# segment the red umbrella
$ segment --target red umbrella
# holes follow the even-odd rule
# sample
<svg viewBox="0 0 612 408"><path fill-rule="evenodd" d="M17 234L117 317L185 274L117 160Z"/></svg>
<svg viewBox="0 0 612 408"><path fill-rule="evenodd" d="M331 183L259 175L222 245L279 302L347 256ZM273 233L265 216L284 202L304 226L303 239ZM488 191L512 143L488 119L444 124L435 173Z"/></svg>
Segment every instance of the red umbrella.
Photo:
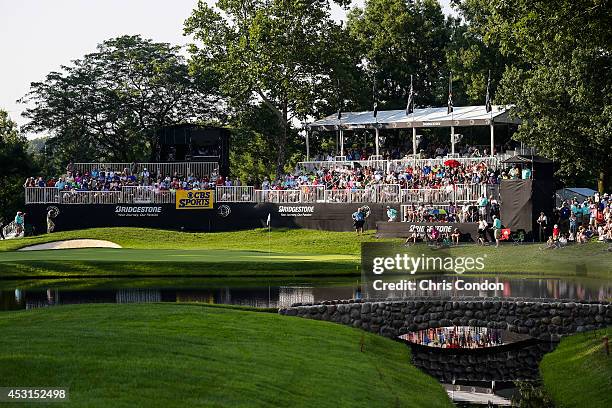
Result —
<svg viewBox="0 0 612 408"><path fill-rule="evenodd" d="M452 159L448 159L450 160L446 160L444 163L445 166L454 168L460 166L460 162L457 162L459 161Z"/></svg>

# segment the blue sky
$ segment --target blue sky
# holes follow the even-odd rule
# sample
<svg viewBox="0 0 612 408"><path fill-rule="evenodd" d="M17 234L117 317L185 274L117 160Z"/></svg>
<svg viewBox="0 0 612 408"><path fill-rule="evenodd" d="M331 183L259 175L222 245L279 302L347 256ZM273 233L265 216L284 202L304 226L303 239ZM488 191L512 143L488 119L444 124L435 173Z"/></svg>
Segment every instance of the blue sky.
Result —
<svg viewBox="0 0 612 408"><path fill-rule="evenodd" d="M42 80L46 74L94 50L97 44L106 39L126 34L138 34L154 40L183 45L189 41L181 35L183 24L198 0L18 0L0 0L0 57L0 108L8 110L11 117L20 125L26 123L20 115L24 107L15 101L27 93L30 82ZM341 19L344 15L344 11L335 7L334 18ZM449 0L441 0L445 13L450 13ZM355 0L353 5L363 5L364 0ZM211 4L215 0L206 0Z"/></svg>

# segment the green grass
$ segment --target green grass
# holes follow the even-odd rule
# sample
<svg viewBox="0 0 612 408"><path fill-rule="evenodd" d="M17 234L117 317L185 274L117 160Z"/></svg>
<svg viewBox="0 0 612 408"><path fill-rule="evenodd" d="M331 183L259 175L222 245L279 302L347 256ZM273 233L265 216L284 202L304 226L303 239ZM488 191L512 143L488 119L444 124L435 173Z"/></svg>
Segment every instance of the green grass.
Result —
<svg viewBox="0 0 612 408"><path fill-rule="evenodd" d="M540 365L540 369L545 387L558 408L572 407L607 408L612 406L612 355L606 355L602 340L604 334L612 339L612 327L608 329L574 335L564 338L553 352L545 355Z"/></svg>
<svg viewBox="0 0 612 408"><path fill-rule="evenodd" d="M86 305L57 307L27 311L0 313L0 330L2 341L0 352L0 376L3 386L70 387L70 406L97 407L416 407L452 407L441 386L411 365L409 348L397 342L333 323L286 317L272 314L187 305L148 304L144 305ZM364 351L360 352L360 342L363 337Z"/></svg>
<svg viewBox="0 0 612 408"><path fill-rule="evenodd" d="M400 245L402 240L377 240L371 232L358 237L353 233L294 229L274 230L270 234L264 229L222 233L184 233L173 231L133 228L104 228L48 234L16 240L0 241L0 279L26 279L38 277L166 277L289 277L360 276L360 246L362 242L386 242ZM602 244L592 243L555 250L542 250L539 244L512 245L507 243L500 248L479 246L470 244L443 250L445 256L486 257L486 274L542 275L553 277L579 276L606 279L612 278L612 257ZM88 249L15 252L18 248L46 242L76 238L104 239L120 244L124 249Z"/></svg>
<svg viewBox="0 0 612 408"><path fill-rule="evenodd" d="M350 255L358 257L360 252L360 243L374 240L372 231L358 238L355 233L347 232L337 232L300 229L275 229L268 235L268 229L257 229L233 232L203 233L181 232L166 230L138 228L118 227L115 228L99 228L40 235L17 240L0 241L0 251L15 250L29 245L69 239L99 239L112 241L120 245L124 248L143 249L212 249L258 251L287 252L317 254L333 254Z"/></svg>

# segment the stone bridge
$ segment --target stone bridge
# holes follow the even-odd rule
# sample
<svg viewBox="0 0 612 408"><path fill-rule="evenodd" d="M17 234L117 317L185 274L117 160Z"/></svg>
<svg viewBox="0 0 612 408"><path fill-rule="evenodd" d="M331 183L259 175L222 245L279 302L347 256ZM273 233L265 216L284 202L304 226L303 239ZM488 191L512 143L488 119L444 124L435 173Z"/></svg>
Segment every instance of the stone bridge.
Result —
<svg viewBox="0 0 612 408"><path fill-rule="evenodd" d="M280 309L279 314L334 322L351 326L392 338L407 332L431 328L458 325L496 328L529 335L540 340L551 341L558 341L560 337L574 333L606 327L612 323L612 305L608 302L588 302L515 298L463 298L447 299L412 298L405 300L390 299L377 301L369 300L349 300L327 301L317 304L295 304L288 308Z"/></svg>

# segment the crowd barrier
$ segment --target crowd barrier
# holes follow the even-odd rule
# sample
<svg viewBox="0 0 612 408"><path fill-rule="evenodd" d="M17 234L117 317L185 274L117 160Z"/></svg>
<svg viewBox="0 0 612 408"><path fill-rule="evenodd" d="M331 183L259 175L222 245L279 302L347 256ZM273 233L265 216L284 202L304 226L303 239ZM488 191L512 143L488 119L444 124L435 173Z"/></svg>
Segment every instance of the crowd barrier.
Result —
<svg viewBox="0 0 612 408"><path fill-rule="evenodd" d="M216 162L179 162L157 163L146 163L142 162L136 163L72 163L73 170L82 173L90 173L95 170L100 171L105 171L122 172L126 169L132 173L134 166L137 173L142 173L146 169L151 174L167 176L180 175L185 176L192 175L198 177L202 177L219 174L219 164Z"/></svg>
<svg viewBox="0 0 612 408"><path fill-rule="evenodd" d="M475 203L482 195L499 199L499 186L487 184L462 184L436 189L401 189L400 184L374 184L362 189L327 189L322 185L303 185L296 189L286 190L256 190L251 186L218 186L215 190L215 201L232 203L239 202L272 203L415 203L435 204L462 203ZM142 203L171 204L177 199L173 190L160 190L146 186L126 186L117 191L95 191L59 190L53 187L25 187L25 204L44 204L48 203L67 204L117 204L121 203L134 204Z"/></svg>
<svg viewBox="0 0 612 408"><path fill-rule="evenodd" d="M369 167L387 172L392 171L402 171L409 167L423 167L427 165L432 166L442 166L449 160L455 160L463 166L469 167L483 163L489 168L497 169L505 156L471 157L467 157L453 158L449 157L443 158L416 158L408 157L396 160L384 160L378 156L373 159L363 160L348 160L336 157L335 160L306 161L298 162L297 167L297 171L310 172L326 169L339 169L359 167Z"/></svg>

